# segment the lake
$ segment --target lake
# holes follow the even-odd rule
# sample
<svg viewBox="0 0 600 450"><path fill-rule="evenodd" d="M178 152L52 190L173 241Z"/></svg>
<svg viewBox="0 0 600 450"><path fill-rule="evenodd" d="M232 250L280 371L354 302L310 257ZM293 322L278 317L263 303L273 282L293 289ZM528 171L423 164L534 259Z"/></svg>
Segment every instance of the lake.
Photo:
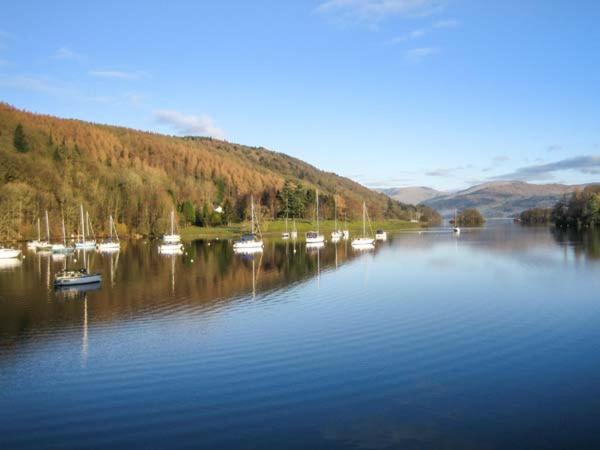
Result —
<svg viewBox="0 0 600 450"><path fill-rule="evenodd" d="M0 264L0 449L192 448L197 449L379 449L519 449L600 448L600 232L565 233L544 227L526 227L503 221L490 221L484 229L464 230L458 237L443 230L397 233L370 252L356 252L345 241L308 252L302 242L267 240L262 255L244 256L233 254L230 240L186 242L186 255L160 256L154 241L128 241L117 255L85 254L90 267L104 274L100 289L57 292L52 287L53 274L65 266L78 267L85 256L81 252L68 261L26 251L23 262Z"/></svg>

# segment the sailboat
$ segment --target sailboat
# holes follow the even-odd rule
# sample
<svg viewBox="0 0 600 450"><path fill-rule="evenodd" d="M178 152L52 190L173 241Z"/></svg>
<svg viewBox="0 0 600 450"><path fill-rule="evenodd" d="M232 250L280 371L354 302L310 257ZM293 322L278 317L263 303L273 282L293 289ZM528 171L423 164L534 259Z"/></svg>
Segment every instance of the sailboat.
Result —
<svg viewBox="0 0 600 450"><path fill-rule="evenodd" d="M320 234L319 229L319 193L316 189L316 215L317 231L310 231L306 233L306 242L307 246L324 246L324 235Z"/></svg>
<svg viewBox="0 0 600 450"><path fill-rule="evenodd" d="M457 215L457 211L455 208L454 217L454 226L452 231L457 234L460 234L461 231L459 227L458 226Z"/></svg>
<svg viewBox="0 0 600 450"><path fill-rule="evenodd" d="M77 286L95 284L102 282L102 275L99 273L89 273L87 266L86 253L84 249L83 255L84 263L84 267L78 270L62 270L55 275L54 282L54 288L63 288L71 286Z"/></svg>
<svg viewBox="0 0 600 450"><path fill-rule="evenodd" d="M350 233L348 227L346 213L344 216L344 229L342 232L343 239L348 240L350 236Z"/></svg>
<svg viewBox="0 0 600 450"><path fill-rule="evenodd" d="M36 247L36 251L46 252L50 251L52 249L52 245L50 242L49 223L48 216L48 212L46 209L45 214L46 236L46 240L44 241L40 241Z"/></svg>
<svg viewBox="0 0 600 450"><path fill-rule="evenodd" d="M118 234L113 220L112 215L109 215L109 238L104 242L97 244L97 250L104 252L114 252L120 250L120 244ZM114 232L114 238L113 235L113 230Z"/></svg>
<svg viewBox="0 0 600 450"><path fill-rule="evenodd" d="M290 238L290 234L288 231L288 212L286 207L285 227L285 232L282 233L282 239L286 240Z"/></svg>
<svg viewBox="0 0 600 450"><path fill-rule="evenodd" d="M66 232L65 228L64 215L62 218L62 232L63 242L61 243L56 243L52 245L52 250L53 254L63 255L66 254L73 252L75 250L71 247L68 247L66 241Z"/></svg>
<svg viewBox="0 0 600 450"><path fill-rule="evenodd" d="M261 234L260 229L256 223L256 228L258 232L258 235L256 234L255 229L255 215L256 217L254 206L253 198L251 195L251 233L244 235L238 240L234 242L233 247L234 251L240 253L246 253L257 252L262 251L263 247L263 243Z"/></svg>
<svg viewBox="0 0 600 450"><path fill-rule="evenodd" d="M342 231L338 229L337 220L337 202L334 198L334 220L335 222L334 226L334 230L331 234L332 241L336 242L340 240L343 236L343 232Z"/></svg>
<svg viewBox="0 0 600 450"><path fill-rule="evenodd" d="M296 227L295 217L294 216L293 222L293 226L292 231L290 235L293 240L297 239L298 235L298 233Z"/></svg>
<svg viewBox="0 0 600 450"><path fill-rule="evenodd" d="M181 239L179 234L175 234L175 218L174 209L171 212L171 233L163 236L162 244L159 245L159 253L164 254L178 254L183 252L183 246L180 241Z"/></svg>
<svg viewBox="0 0 600 450"><path fill-rule="evenodd" d="M371 237L367 236L366 231L367 211L365 202L363 202L363 232L361 237L354 239L351 244L354 248L363 249L367 249L374 248L375 239Z"/></svg>
<svg viewBox="0 0 600 450"><path fill-rule="evenodd" d="M30 249L37 249L42 243L41 239L40 220L38 216L37 221L37 240L29 241L27 244L27 248Z"/></svg>
<svg viewBox="0 0 600 450"><path fill-rule="evenodd" d="M86 224L84 214L83 206L81 203L80 207L81 229L80 240L75 243L75 249L93 249L97 246L95 240L91 239L86 239ZM88 232L89 235L89 214L85 216L87 218Z"/></svg>

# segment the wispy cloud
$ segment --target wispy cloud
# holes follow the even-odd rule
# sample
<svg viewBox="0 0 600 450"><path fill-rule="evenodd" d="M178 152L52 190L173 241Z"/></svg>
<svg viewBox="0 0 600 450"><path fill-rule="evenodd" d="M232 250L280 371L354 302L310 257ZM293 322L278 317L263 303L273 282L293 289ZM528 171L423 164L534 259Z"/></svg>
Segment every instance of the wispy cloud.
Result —
<svg viewBox="0 0 600 450"><path fill-rule="evenodd" d="M159 110L154 113L155 119L160 123L166 124L174 128L178 134L185 135L193 135L208 136L220 139L224 139L225 134L222 129L218 128L215 124L212 118L206 115L197 116L191 115L186 115L174 110Z"/></svg>
<svg viewBox="0 0 600 450"><path fill-rule="evenodd" d="M315 9L319 13L331 16L341 20L359 22L376 23L386 18L393 16L404 16L404 17L428 15L440 10L443 5L443 0L325 0Z"/></svg>
<svg viewBox="0 0 600 450"><path fill-rule="evenodd" d="M533 165L519 168L513 172L493 177L491 179L500 180L516 180L529 181L554 179L556 171L557 172L570 170L585 174L600 174L600 155L584 155L561 160L550 163Z"/></svg>
<svg viewBox="0 0 600 450"><path fill-rule="evenodd" d="M548 145L546 148L547 151L550 152L562 150L562 146L557 144L550 144L552 145Z"/></svg>
<svg viewBox="0 0 600 450"><path fill-rule="evenodd" d="M436 47L422 47L418 48L413 48L405 51L404 55L406 60L414 63L419 62L425 58L436 54L440 52L440 49Z"/></svg>
<svg viewBox="0 0 600 450"><path fill-rule="evenodd" d="M455 28L460 26L460 22L458 20L454 19L447 19L443 20L440 20L435 22L432 26L432 28Z"/></svg>
<svg viewBox="0 0 600 450"><path fill-rule="evenodd" d="M63 60L67 60L80 61L84 59L84 56L80 54L75 52L67 47L60 47L52 56L53 59Z"/></svg>
<svg viewBox="0 0 600 450"><path fill-rule="evenodd" d="M391 39L387 42L391 44L396 44L413 40L418 39L430 34L434 31L438 29L445 28L453 28L459 26L459 22L453 19L444 20L435 22L430 26L413 30L403 35Z"/></svg>
<svg viewBox="0 0 600 450"><path fill-rule="evenodd" d="M143 72L129 72L113 70L94 70L88 72L92 76L100 78L107 78L125 80L136 80L141 78L146 74Z"/></svg>
<svg viewBox="0 0 600 450"><path fill-rule="evenodd" d="M508 161L511 159L510 156L506 155L497 155L491 160L495 163L500 163Z"/></svg>

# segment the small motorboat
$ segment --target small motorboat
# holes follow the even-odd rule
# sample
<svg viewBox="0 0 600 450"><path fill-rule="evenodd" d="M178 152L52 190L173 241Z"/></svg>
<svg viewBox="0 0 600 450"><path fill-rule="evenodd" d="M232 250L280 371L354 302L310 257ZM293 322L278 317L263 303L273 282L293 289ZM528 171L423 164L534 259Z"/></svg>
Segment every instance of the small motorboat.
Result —
<svg viewBox="0 0 600 450"><path fill-rule="evenodd" d="M54 284L55 287L59 287L81 285L99 283L102 281L102 275L99 273L88 273L87 269L83 268L77 271L69 270L64 270L60 272L55 275Z"/></svg>
<svg viewBox="0 0 600 450"><path fill-rule="evenodd" d="M336 230L338 231L333 231L331 234L331 238L334 242L338 241L344 237L343 232L340 230Z"/></svg>
<svg viewBox="0 0 600 450"><path fill-rule="evenodd" d="M375 239L379 241L383 241L387 240L387 233L384 231L380 229L378 230L376 230L375 237Z"/></svg>
<svg viewBox="0 0 600 450"><path fill-rule="evenodd" d="M290 238L290 233L288 232L283 232L282 235L282 239L285 240L289 240Z"/></svg>
<svg viewBox="0 0 600 450"><path fill-rule="evenodd" d="M18 258L21 254L21 250L19 249L8 248L0 247L0 259L11 259Z"/></svg>

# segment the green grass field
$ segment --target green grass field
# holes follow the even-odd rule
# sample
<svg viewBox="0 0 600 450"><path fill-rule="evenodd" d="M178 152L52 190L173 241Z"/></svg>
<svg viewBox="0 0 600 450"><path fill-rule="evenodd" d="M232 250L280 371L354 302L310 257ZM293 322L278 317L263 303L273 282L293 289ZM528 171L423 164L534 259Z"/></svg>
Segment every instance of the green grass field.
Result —
<svg viewBox="0 0 600 450"><path fill-rule="evenodd" d="M230 226L206 227L189 226L181 229L181 234L184 239L203 238L229 238L238 236L250 230L250 222L245 223L235 224ZM413 229L420 229L424 227L422 224L399 220L372 221L372 226L373 232L378 229L382 229L388 232ZM260 224L263 235L268 236L277 236L285 230L285 220L277 220L275 221L265 221ZM296 221L296 227L300 236L301 235L316 228L316 224L309 221L301 220L303 221ZM332 220L320 221L320 231L327 235L333 231L335 222ZM350 231L351 235L356 235L362 233L362 222L357 221L347 223L347 227ZM345 226L343 222L338 222L338 228L343 229ZM292 221L288 221L288 231L292 230ZM367 230L369 233L369 226Z"/></svg>

